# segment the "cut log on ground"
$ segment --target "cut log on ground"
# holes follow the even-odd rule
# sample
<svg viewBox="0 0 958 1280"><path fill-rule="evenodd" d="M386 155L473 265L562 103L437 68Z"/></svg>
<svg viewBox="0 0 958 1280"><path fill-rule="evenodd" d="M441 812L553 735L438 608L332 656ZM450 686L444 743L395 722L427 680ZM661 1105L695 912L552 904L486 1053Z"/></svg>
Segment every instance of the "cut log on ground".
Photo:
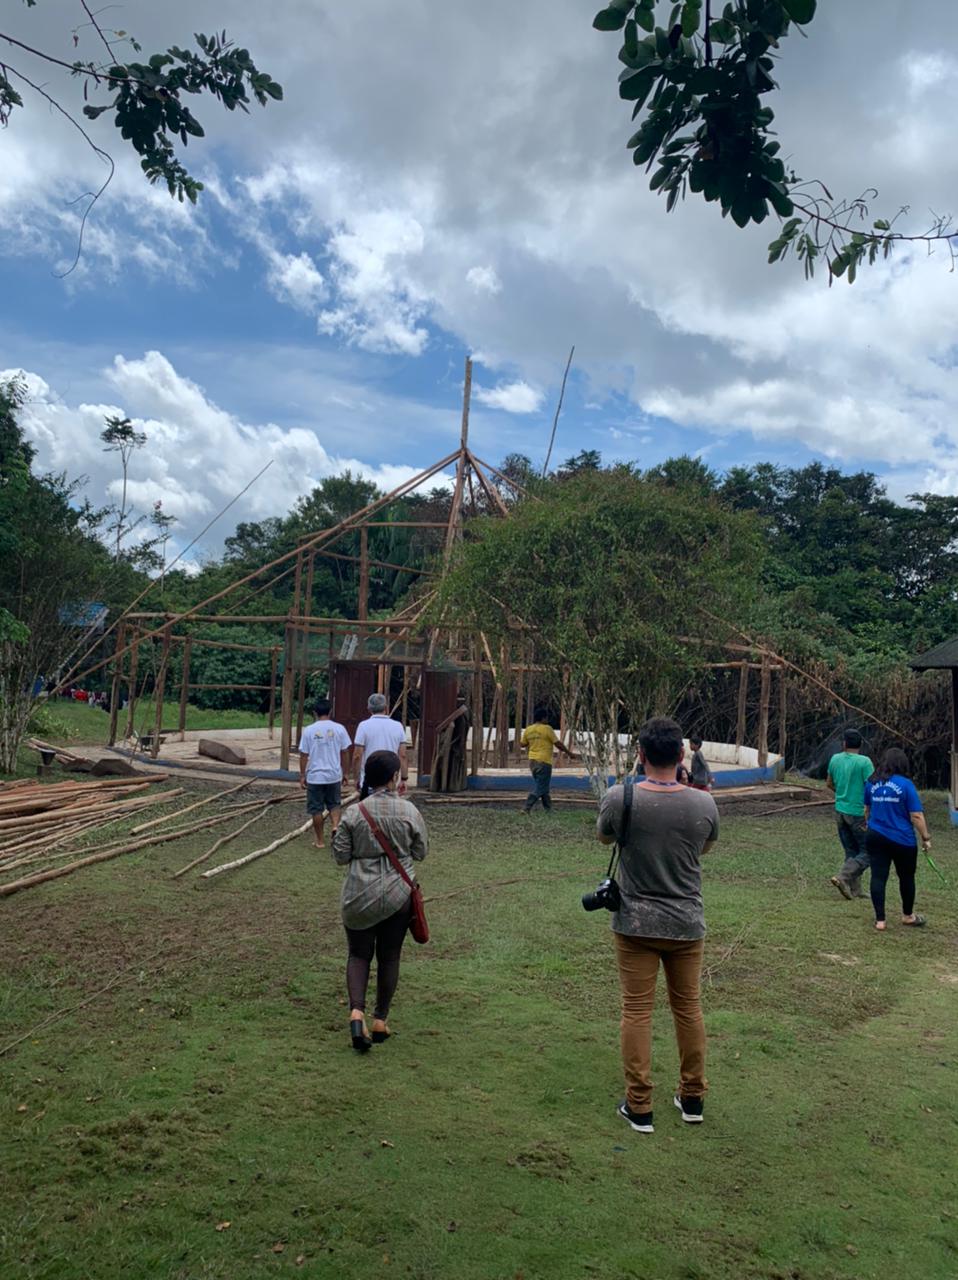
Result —
<svg viewBox="0 0 958 1280"><path fill-rule="evenodd" d="M223 763L242 766L247 764L247 756L244 748L232 746L214 739L201 739L198 744L198 751L199 755L214 759Z"/></svg>
<svg viewBox="0 0 958 1280"><path fill-rule="evenodd" d="M310 818L299 827L279 838L263 848L256 850L236 860L220 865L202 873L203 878L210 878L224 872L236 869L246 865L270 853L308 831L312 828L312 819Z"/></svg>

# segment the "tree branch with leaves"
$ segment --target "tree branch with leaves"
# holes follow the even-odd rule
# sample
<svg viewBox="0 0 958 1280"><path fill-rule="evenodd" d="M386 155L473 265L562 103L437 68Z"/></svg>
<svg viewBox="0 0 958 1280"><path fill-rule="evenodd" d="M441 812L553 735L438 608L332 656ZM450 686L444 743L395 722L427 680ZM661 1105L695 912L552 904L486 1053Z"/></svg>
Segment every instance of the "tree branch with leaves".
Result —
<svg viewBox="0 0 958 1280"><path fill-rule="evenodd" d="M913 234L895 227L909 209L903 208L892 218L873 218L870 208L878 193L873 188L852 199L835 199L823 182L802 180L781 157L781 144L772 129L774 115L767 98L780 87L772 76L782 42L797 30L802 33L815 17L818 0L735 0L714 17L712 0L687 0L675 4L652 0L611 0L592 23L601 32L623 31L619 96L633 104L633 119L643 118L627 144L635 164L651 172L650 190L664 194L668 211L690 193L715 203L740 227L761 223L774 213L783 221L780 233L769 245L770 264L794 254L803 264L807 279L823 261L831 279L843 276L852 284L860 266L887 257L897 244L945 245L954 263L958 231L950 216L935 216L926 228Z"/></svg>
<svg viewBox="0 0 958 1280"><path fill-rule="evenodd" d="M73 44L79 50L82 32L93 31L98 55L68 61L2 30L0 40L16 53L0 61L0 126L8 127L16 112L25 108L23 88L45 101L70 122L110 171L98 191L86 193L75 266L82 249L82 234L88 215L113 177L113 159L80 122L76 109L63 105L39 80L39 68L57 67L68 71L81 87L82 115L92 122L109 115L122 138L139 157L142 170L150 183L163 182L173 197L195 203L204 185L188 171L178 150L206 133L189 103L205 95L218 100L226 110L247 112L252 101L264 106L283 97L282 87L255 64L248 50L231 41L226 32L193 35L196 50L173 45L144 59L120 56L125 52L142 55L142 46L124 30L106 29L85 0L77 2L87 20L73 28ZM23 0L28 8L36 7L36 0Z"/></svg>

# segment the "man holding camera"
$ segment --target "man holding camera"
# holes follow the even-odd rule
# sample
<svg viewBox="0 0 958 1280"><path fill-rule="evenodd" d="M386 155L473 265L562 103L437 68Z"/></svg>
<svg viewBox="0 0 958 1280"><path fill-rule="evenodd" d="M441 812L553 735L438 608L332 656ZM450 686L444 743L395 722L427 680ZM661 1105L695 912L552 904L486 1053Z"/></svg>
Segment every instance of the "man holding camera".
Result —
<svg viewBox="0 0 958 1280"><path fill-rule="evenodd" d="M671 718L657 717L646 722L639 731L640 759L645 775L641 782L612 786L603 799L596 824L600 842L619 845L619 871L594 894L583 897L583 904L589 911L604 906L610 910L622 992L621 1044L627 1092L617 1111L639 1133L653 1133L651 1061L652 1015L659 964L664 968L680 1057L680 1086L673 1100L686 1123L701 1123L707 1083L705 1075L706 1040L700 1001L700 985L705 936L700 859L718 838L718 812L712 796L676 782L676 767L683 755L683 729Z"/></svg>

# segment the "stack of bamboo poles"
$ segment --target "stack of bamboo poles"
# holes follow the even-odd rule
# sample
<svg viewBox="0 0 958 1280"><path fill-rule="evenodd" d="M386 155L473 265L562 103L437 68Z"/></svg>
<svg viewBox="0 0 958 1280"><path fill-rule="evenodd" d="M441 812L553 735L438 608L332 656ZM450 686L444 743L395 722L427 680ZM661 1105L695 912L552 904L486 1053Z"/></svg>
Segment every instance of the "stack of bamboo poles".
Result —
<svg viewBox="0 0 958 1280"><path fill-rule="evenodd" d="M153 783L165 780L166 774L138 774L132 777L51 784L22 783L0 784L0 875L16 868L21 874L0 884L0 898L70 874L85 867L152 846L172 842L206 828L233 821L240 814L247 819L242 826L214 846L214 850L266 814L273 804L302 797L299 791L229 806L211 816L182 825L183 816L212 804L252 784L252 779L130 827L125 824L151 806L167 802L183 794L182 787L144 795ZM119 823L123 825L105 845L86 844L88 837ZM255 818L247 817L255 809Z"/></svg>

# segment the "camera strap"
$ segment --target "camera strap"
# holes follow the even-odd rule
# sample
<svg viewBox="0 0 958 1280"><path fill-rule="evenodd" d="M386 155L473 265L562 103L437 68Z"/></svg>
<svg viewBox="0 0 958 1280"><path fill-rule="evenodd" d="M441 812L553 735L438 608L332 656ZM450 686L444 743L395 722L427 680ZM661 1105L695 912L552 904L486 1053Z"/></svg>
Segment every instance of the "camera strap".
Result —
<svg viewBox="0 0 958 1280"><path fill-rule="evenodd" d="M623 815L621 828L612 851L606 879L612 879L616 863L621 854L621 850L627 842L629 836L633 801L633 782L631 778L627 778L624 783L623 806Z"/></svg>

